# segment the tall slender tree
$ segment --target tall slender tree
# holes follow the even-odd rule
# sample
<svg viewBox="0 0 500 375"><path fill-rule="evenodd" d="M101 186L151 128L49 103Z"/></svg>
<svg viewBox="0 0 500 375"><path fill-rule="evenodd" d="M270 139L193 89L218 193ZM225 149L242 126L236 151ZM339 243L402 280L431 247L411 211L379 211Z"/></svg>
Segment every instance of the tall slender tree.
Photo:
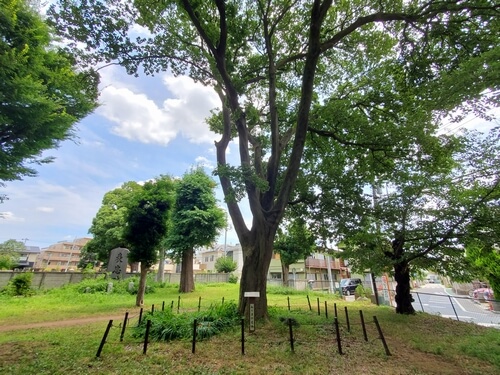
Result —
<svg viewBox="0 0 500 375"><path fill-rule="evenodd" d="M456 71L470 58L480 56L498 45L498 4L493 0L446 1L441 0L334 2L329 0L292 1L286 0L228 1L168 0L164 1L138 0L131 2L95 0L84 1L60 0L51 12L55 26L62 35L84 46L82 59L93 66L100 62L122 64L132 75L143 69L147 75L169 70L177 75L184 74L213 87L220 96L222 111L209 124L223 135L216 145L219 177L232 221L243 249L244 261L240 286L240 312L247 311L247 302L243 295L244 291L259 291L261 296L255 303L256 318L267 316L266 282L275 235L296 184L311 118L311 105L323 105L339 120L343 115L335 105L338 97L347 97L360 91L349 82L361 82L366 69L380 65L389 59L397 61L408 86L419 87L419 99L423 106L443 100L442 110L452 107L445 95L437 97L434 90L443 75ZM481 78L468 87L452 91L455 102L473 102L488 85ZM226 158L228 144L237 137L240 158L238 166L229 165ZM381 101L392 96L394 82L388 81L383 91L369 90L373 97ZM237 202L244 196L248 199L253 221L249 227ZM136 24L146 27L150 33L138 37L130 32Z"/></svg>
<svg viewBox="0 0 500 375"><path fill-rule="evenodd" d="M169 214L173 204L175 190L173 181L168 176L163 176L155 180L146 182L143 187L133 198L128 210L126 226L124 230L124 238L130 251L129 254L129 262L141 262L139 287L135 305L140 306L144 304L144 296L146 288L146 281L148 270L157 260L162 241L167 236L168 222Z"/></svg>
<svg viewBox="0 0 500 375"><path fill-rule="evenodd" d="M216 183L200 168L196 168L185 174L181 180L176 183L176 201L166 246L171 250L174 257L181 261L181 276L179 292L191 292L195 290L193 268L194 252L196 247L208 246L214 242L218 234L226 225L225 212L216 204L215 191Z"/></svg>

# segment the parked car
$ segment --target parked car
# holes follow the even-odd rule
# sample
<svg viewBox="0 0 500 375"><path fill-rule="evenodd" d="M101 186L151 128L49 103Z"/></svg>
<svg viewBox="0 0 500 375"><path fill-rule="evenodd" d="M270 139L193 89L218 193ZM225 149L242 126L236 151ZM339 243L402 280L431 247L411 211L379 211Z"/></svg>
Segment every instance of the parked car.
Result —
<svg viewBox="0 0 500 375"><path fill-rule="evenodd" d="M362 285L362 283L361 279L357 278L350 278L346 279L341 279L340 284L341 291L343 295L354 295L356 288L358 285Z"/></svg>

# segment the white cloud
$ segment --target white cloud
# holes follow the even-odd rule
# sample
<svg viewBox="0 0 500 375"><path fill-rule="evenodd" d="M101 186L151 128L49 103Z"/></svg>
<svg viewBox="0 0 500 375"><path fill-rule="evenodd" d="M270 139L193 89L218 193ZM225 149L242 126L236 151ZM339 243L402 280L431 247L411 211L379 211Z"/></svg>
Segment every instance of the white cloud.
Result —
<svg viewBox="0 0 500 375"><path fill-rule="evenodd" d="M178 77L164 76L163 81L167 89L174 97L164 100L162 107L158 106L153 100L131 87L125 87L116 81L102 90L100 100L102 104L96 112L116 124L112 129L113 133L128 139L146 143L166 145L174 139L179 133L193 143L201 143L208 142L213 143L218 137L209 130L205 120L210 114L210 110L218 106L218 98L213 89L204 86L185 76ZM112 72L106 79L113 77Z"/></svg>
<svg viewBox="0 0 500 375"><path fill-rule="evenodd" d="M214 165L210 160L205 157L201 156L195 158L196 165L198 165L208 169L214 169Z"/></svg>
<svg viewBox="0 0 500 375"><path fill-rule="evenodd" d="M4 211L6 212L0 212L0 224L5 221L6 222L22 222L26 220L23 218L17 217L14 213L9 211Z"/></svg>
<svg viewBox="0 0 500 375"><path fill-rule="evenodd" d="M52 207L37 207L36 210L41 212L48 213L54 212L54 208Z"/></svg>

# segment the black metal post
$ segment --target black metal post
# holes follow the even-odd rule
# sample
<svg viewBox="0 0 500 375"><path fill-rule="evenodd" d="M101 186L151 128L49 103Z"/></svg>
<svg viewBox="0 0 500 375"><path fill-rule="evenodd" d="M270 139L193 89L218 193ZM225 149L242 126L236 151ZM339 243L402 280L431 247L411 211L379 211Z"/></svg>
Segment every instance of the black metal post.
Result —
<svg viewBox="0 0 500 375"><path fill-rule="evenodd" d="M347 327L347 331L350 332L350 324L348 310L347 306L344 307L345 311L345 314Z"/></svg>
<svg viewBox="0 0 500 375"><path fill-rule="evenodd" d="M415 292L419 301L421 308L422 312L424 312L424 310L423 305L418 292Z"/></svg>
<svg viewBox="0 0 500 375"><path fill-rule="evenodd" d="M102 339L100 345L96 354L96 357L100 357L100 355L104 346L105 343L111 327L112 327L113 320L110 320L108 324Z"/></svg>
<svg viewBox="0 0 500 375"><path fill-rule="evenodd" d="M181 296L178 296L177 312L178 314L179 312L180 306Z"/></svg>
<svg viewBox="0 0 500 375"><path fill-rule="evenodd" d="M321 299L317 298L317 303L318 317L320 314L320 300Z"/></svg>
<svg viewBox="0 0 500 375"><path fill-rule="evenodd" d="M163 301L162 304L162 311L166 310L165 309L165 301Z"/></svg>
<svg viewBox="0 0 500 375"><path fill-rule="evenodd" d="M382 331L377 318L374 316L373 318L377 328L380 338L381 339L387 356L390 356L391 354L388 347L386 342Z"/></svg>
<svg viewBox="0 0 500 375"><path fill-rule="evenodd" d="M149 338L149 333L151 325L151 320L147 320L146 330L145 335L144 341L143 354L145 354L147 353L147 349Z"/></svg>
<svg viewBox="0 0 500 375"><path fill-rule="evenodd" d="M448 296L452 307L454 312L457 319L458 322L459 320L459 318L454 305L452 300L451 296Z"/></svg>
<svg viewBox="0 0 500 375"><path fill-rule="evenodd" d="M196 337L197 321L195 318L193 325L193 331L192 348L192 352L193 354L195 353Z"/></svg>
<svg viewBox="0 0 500 375"><path fill-rule="evenodd" d="M287 297L288 311L290 311L290 298L288 295Z"/></svg>
<svg viewBox="0 0 500 375"><path fill-rule="evenodd" d="M141 306L139 314L138 325L140 325L142 320L143 310L143 309Z"/></svg>
<svg viewBox="0 0 500 375"><path fill-rule="evenodd" d="M155 306L156 305L152 304L151 312L153 316L154 315L155 307Z"/></svg>
<svg viewBox="0 0 500 375"><path fill-rule="evenodd" d="M198 313L200 311L201 307L201 295L199 298L198 309Z"/></svg>
<svg viewBox="0 0 500 375"><path fill-rule="evenodd" d="M126 312L125 315L124 319L120 336L120 342L124 341L123 340L124 335L128 319L128 312Z"/></svg>
<svg viewBox="0 0 500 375"><path fill-rule="evenodd" d="M290 347L293 354L294 352L294 343L293 334L292 323L292 319L289 318L288 321L289 330L290 342Z"/></svg>
<svg viewBox="0 0 500 375"><path fill-rule="evenodd" d="M338 318L337 305L338 304L334 303L334 317L337 318Z"/></svg>
<svg viewBox="0 0 500 375"><path fill-rule="evenodd" d="M245 325L243 317L241 320L241 352L243 356L245 353Z"/></svg>
<svg viewBox="0 0 500 375"><path fill-rule="evenodd" d="M365 341L368 341L367 333L365 323L363 313L361 309L359 312L360 313L360 317L363 333Z"/></svg>
<svg viewBox="0 0 500 375"><path fill-rule="evenodd" d="M310 301L309 295L307 295L307 299L310 312L311 310L312 312L312 309Z"/></svg>
<svg viewBox="0 0 500 375"><path fill-rule="evenodd" d="M328 312L327 301L324 302L325 306L325 318L328 319Z"/></svg>
<svg viewBox="0 0 500 375"><path fill-rule="evenodd" d="M342 351L341 339L340 334L339 326L337 317L334 318L334 323L336 335L336 337L338 348L338 352L341 356L343 354Z"/></svg>

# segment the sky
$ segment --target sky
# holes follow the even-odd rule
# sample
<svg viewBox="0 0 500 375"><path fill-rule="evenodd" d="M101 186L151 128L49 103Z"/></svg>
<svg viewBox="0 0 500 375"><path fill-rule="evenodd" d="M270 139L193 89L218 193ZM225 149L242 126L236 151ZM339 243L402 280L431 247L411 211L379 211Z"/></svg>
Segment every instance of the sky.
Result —
<svg viewBox="0 0 500 375"><path fill-rule="evenodd" d="M100 105L96 111L77 124L77 136L75 140L62 142L59 148L45 152L44 156L55 156L55 162L37 167L38 177L25 177L22 181L7 182L5 187L0 189L9 199L0 205L0 242L12 239L23 241L26 245L44 248L54 243L89 236L88 231L106 193L129 181L145 181L161 174L181 176L194 166L202 165L210 176L216 163L214 141L220 137L208 130L205 120L210 114L210 110L218 107L219 99L212 89L196 83L187 77L174 77L168 74L137 78L129 76L119 67L110 66L102 70ZM227 158L232 163L237 165L237 150L233 144L229 148ZM227 244L235 244L239 241L231 226L227 233ZM215 192L220 206L225 207L222 192L219 186ZM225 232L216 240L220 244L224 244Z"/></svg>

